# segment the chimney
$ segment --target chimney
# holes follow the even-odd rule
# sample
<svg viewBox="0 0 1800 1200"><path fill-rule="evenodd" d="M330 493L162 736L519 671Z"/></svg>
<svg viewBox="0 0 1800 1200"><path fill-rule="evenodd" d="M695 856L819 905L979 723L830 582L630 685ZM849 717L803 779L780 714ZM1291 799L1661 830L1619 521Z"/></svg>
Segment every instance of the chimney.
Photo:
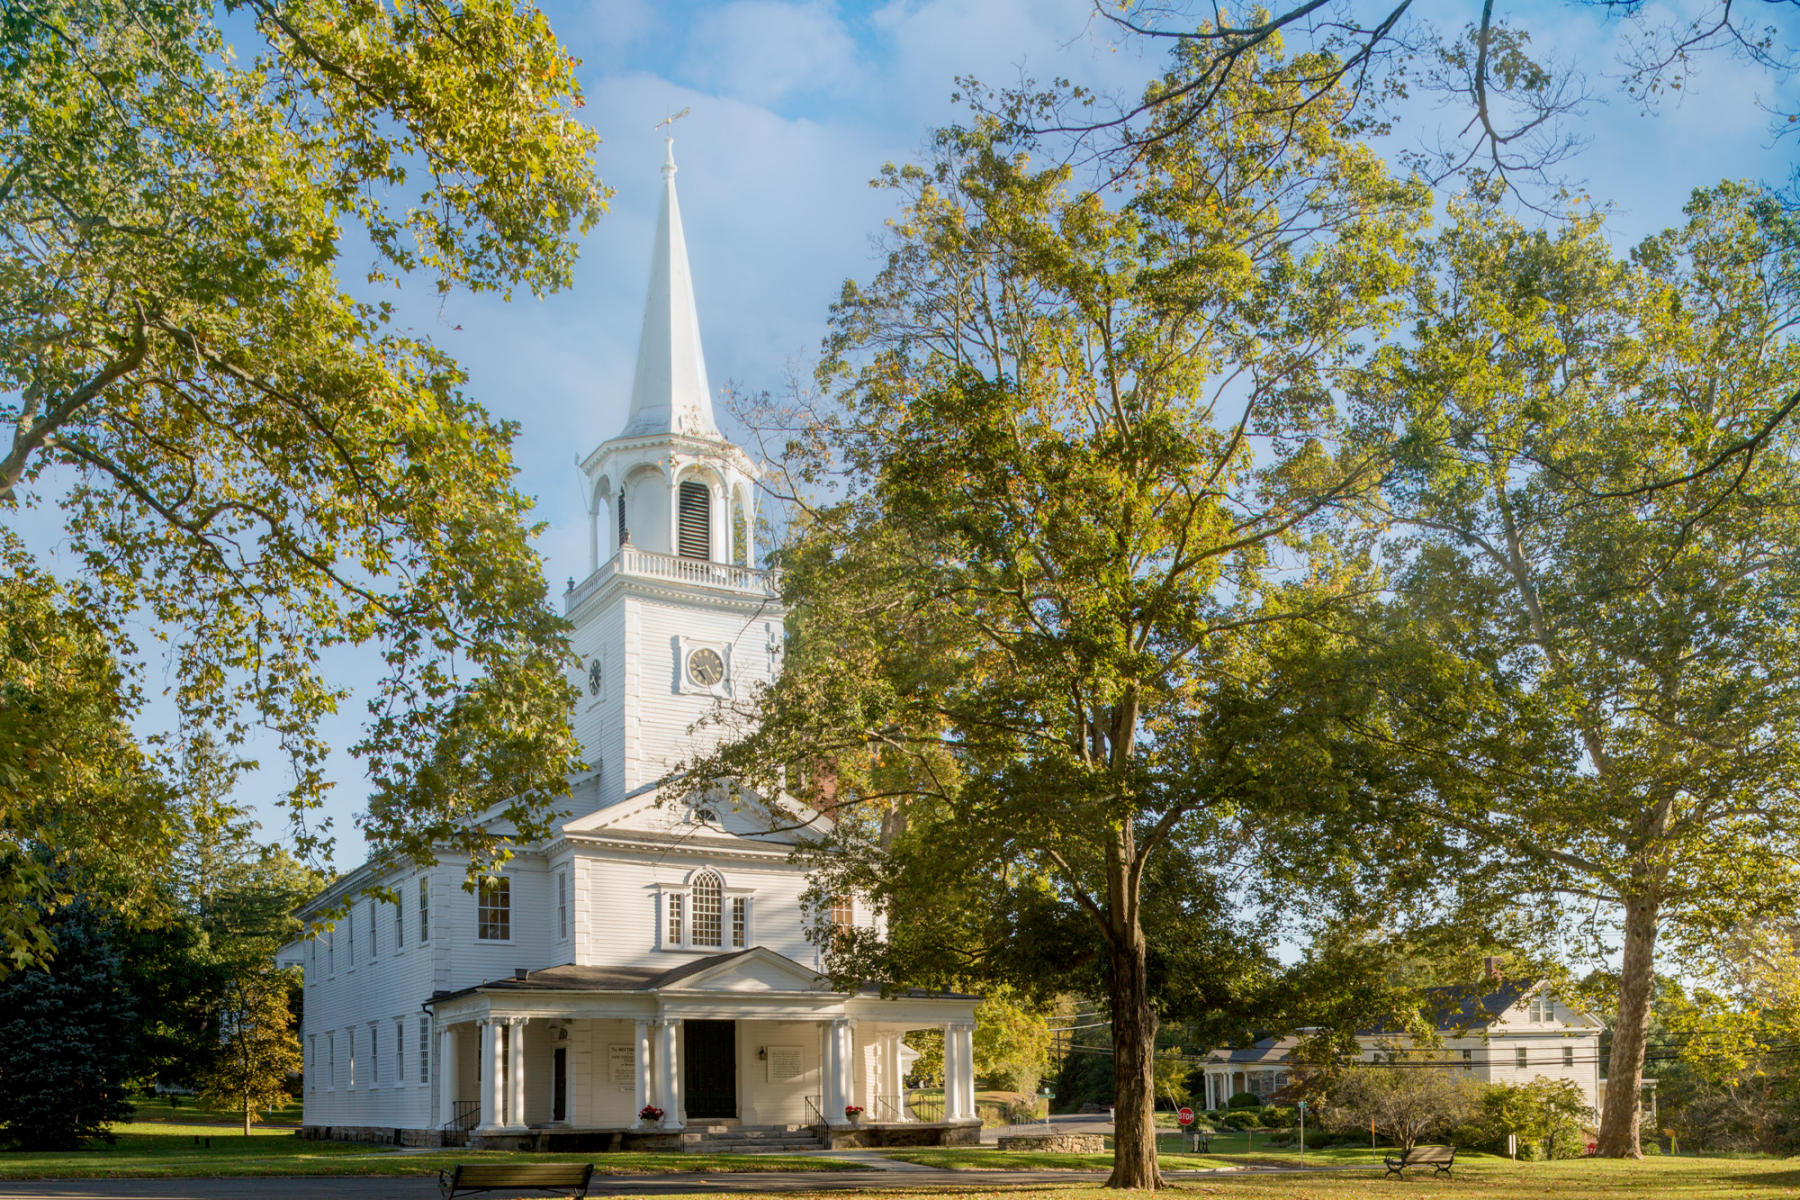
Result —
<svg viewBox="0 0 1800 1200"><path fill-rule="evenodd" d="M1502 958L1491 955L1485 957L1483 961L1483 979L1497 983L1503 980L1504 975Z"/></svg>
<svg viewBox="0 0 1800 1200"><path fill-rule="evenodd" d="M514 977L516 981L523 981L527 979L528 975L528 969L524 968L515 968Z"/></svg>

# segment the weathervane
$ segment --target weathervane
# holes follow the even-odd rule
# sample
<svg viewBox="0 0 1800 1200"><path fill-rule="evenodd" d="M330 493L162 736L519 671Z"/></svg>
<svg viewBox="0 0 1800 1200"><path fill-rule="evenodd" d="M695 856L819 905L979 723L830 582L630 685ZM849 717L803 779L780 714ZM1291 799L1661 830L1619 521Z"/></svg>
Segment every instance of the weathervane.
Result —
<svg viewBox="0 0 1800 1200"><path fill-rule="evenodd" d="M671 126L677 121L689 115L692 106L684 106L680 111L669 114L661 121L655 124L652 128L657 129Z"/></svg>

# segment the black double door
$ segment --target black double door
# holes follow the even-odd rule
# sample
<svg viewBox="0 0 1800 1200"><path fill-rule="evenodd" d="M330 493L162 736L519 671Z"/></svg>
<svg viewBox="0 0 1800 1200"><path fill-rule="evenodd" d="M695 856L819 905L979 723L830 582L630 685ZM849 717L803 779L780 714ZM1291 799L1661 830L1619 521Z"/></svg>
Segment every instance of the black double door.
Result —
<svg viewBox="0 0 1800 1200"><path fill-rule="evenodd" d="M684 1039L682 1053L686 1116L690 1119L736 1118L737 1114L736 1043L736 1022L728 1020L689 1020L682 1021Z"/></svg>

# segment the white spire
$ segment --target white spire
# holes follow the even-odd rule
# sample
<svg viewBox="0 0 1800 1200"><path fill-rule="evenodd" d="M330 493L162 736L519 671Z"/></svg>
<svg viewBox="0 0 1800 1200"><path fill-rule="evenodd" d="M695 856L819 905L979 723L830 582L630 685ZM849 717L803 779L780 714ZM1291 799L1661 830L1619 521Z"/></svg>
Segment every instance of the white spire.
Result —
<svg viewBox="0 0 1800 1200"><path fill-rule="evenodd" d="M661 171L664 184L629 415L622 437L664 433L717 436L687 254L674 182L676 169L670 137Z"/></svg>

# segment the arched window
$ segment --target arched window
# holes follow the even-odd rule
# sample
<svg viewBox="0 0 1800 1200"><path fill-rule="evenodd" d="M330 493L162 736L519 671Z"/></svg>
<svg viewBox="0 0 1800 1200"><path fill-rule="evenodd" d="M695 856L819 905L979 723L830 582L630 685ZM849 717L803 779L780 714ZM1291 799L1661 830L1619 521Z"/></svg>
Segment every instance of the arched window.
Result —
<svg viewBox="0 0 1800 1200"><path fill-rule="evenodd" d="M678 553L680 557L703 560L710 560L710 490L705 483L689 480L681 482L679 490L679 516Z"/></svg>
<svg viewBox="0 0 1800 1200"><path fill-rule="evenodd" d="M718 947L723 944L722 908L722 881L716 873L707 869L696 876L692 884L692 943L697 946Z"/></svg>
<svg viewBox="0 0 1800 1200"><path fill-rule="evenodd" d="M618 528L618 543L621 548L628 540L628 535L626 513L626 496L625 489L621 486L618 496L617 522Z"/></svg>
<svg viewBox="0 0 1800 1200"><path fill-rule="evenodd" d="M747 527L746 512L740 499L732 504L732 560L734 565L748 566Z"/></svg>

